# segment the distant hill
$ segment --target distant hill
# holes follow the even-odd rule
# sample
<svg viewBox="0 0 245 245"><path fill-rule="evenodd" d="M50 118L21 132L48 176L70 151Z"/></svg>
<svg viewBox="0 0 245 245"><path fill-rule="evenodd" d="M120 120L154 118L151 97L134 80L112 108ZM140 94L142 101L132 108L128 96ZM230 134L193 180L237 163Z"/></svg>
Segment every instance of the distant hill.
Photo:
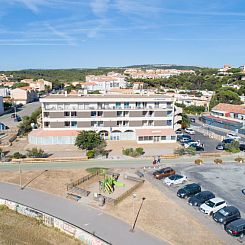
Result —
<svg viewBox="0 0 245 245"><path fill-rule="evenodd" d="M205 68L200 66L187 65L183 65L169 64L145 64L143 65L134 65L123 67L124 68L134 68L151 69L170 69L187 70L194 70L202 68Z"/></svg>

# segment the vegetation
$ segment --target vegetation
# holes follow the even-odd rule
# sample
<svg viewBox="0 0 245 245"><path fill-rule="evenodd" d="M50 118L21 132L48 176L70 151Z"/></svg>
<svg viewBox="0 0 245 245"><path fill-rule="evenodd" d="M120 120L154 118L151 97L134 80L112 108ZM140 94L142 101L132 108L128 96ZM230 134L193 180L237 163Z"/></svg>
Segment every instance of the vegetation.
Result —
<svg viewBox="0 0 245 245"><path fill-rule="evenodd" d="M97 147L101 145L104 147L106 146L105 140L100 137L100 134L94 131L81 131L76 138L75 145L79 148L89 150L93 150Z"/></svg>
<svg viewBox="0 0 245 245"><path fill-rule="evenodd" d="M188 155L194 155L196 154L196 150L192 147L184 148L180 147L180 148L175 149L174 154L181 155L179 156Z"/></svg>
<svg viewBox="0 0 245 245"><path fill-rule="evenodd" d="M184 129L190 126L190 118L184 113L182 113L182 120L180 121L182 129Z"/></svg>
<svg viewBox="0 0 245 245"><path fill-rule="evenodd" d="M238 141L234 141L228 144L226 144L226 150L227 152L236 153L240 152L240 148L239 147L240 145Z"/></svg>
<svg viewBox="0 0 245 245"><path fill-rule="evenodd" d="M19 83L15 83L12 87L12 89L23 87L29 86L29 84L27 83L21 82L17 82Z"/></svg>
<svg viewBox="0 0 245 245"><path fill-rule="evenodd" d="M96 167L92 168L87 168L86 171L90 173L97 173L95 172L103 173L108 170L108 168Z"/></svg>
<svg viewBox="0 0 245 245"><path fill-rule="evenodd" d="M36 148L31 148L33 149L27 149L27 156L31 158L44 158L48 157L48 154L44 152L44 150Z"/></svg>
<svg viewBox="0 0 245 245"><path fill-rule="evenodd" d="M210 109L211 109L215 106L220 103L237 104L242 104L241 100L236 89L228 87L224 87L215 92L215 93L212 97L210 103Z"/></svg>
<svg viewBox="0 0 245 245"><path fill-rule="evenodd" d="M196 165L202 165L203 164L203 160L201 159L196 159L195 162Z"/></svg>
<svg viewBox="0 0 245 245"><path fill-rule="evenodd" d="M192 106L187 106L183 104L176 103L174 104L178 107L181 107L182 108L184 113L187 114L192 114L199 115L206 111L206 108L203 106L198 106L190 105Z"/></svg>
<svg viewBox="0 0 245 245"><path fill-rule="evenodd" d="M96 157L95 156L95 151L94 150L90 150L88 151L87 151L86 155L88 158L89 159Z"/></svg>
<svg viewBox="0 0 245 245"><path fill-rule="evenodd" d="M135 149L131 148L127 148L122 150L123 155L134 157L138 157L144 154L144 149L140 147Z"/></svg>
<svg viewBox="0 0 245 245"><path fill-rule="evenodd" d="M60 244L79 245L84 244L74 238L62 232L58 231L58 229L53 228L42 225L38 220L17 213L17 212L10 210L5 206L1 205L0 210L0 232L1 244L22 244L29 245Z"/></svg>
<svg viewBox="0 0 245 245"><path fill-rule="evenodd" d="M244 163L244 158L240 157L238 157L234 159L236 162L240 163Z"/></svg>
<svg viewBox="0 0 245 245"><path fill-rule="evenodd" d="M17 159L21 159L26 158L26 155L24 154L19 153L21 152L14 152L12 156L12 158Z"/></svg>
<svg viewBox="0 0 245 245"><path fill-rule="evenodd" d="M222 159L214 159L214 163L218 165L220 164L224 164L223 163Z"/></svg>
<svg viewBox="0 0 245 245"><path fill-rule="evenodd" d="M29 116L27 116L23 117L23 118L22 122L18 125L19 129L19 135L23 136L24 135L28 134L32 129L32 123L36 124L37 123L37 119L41 113L41 108L40 108L35 111Z"/></svg>

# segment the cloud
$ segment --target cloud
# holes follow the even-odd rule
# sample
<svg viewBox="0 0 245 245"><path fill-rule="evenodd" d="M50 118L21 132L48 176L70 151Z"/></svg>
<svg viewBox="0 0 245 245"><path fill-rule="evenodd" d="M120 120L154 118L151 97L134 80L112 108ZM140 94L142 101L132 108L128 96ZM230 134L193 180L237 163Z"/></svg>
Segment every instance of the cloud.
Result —
<svg viewBox="0 0 245 245"><path fill-rule="evenodd" d="M104 15L107 11L109 7L110 0L92 0L90 4L91 9L94 14L99 16Z"/></svg>
<svg viewBox="0 0 245 245"><path fill-rule="evenodd" d="M11 0L8 2L13 4L18 3L23 5L34 13L38 13L39 11L39 6L44 5L50 4L50 0Z"/></svg>

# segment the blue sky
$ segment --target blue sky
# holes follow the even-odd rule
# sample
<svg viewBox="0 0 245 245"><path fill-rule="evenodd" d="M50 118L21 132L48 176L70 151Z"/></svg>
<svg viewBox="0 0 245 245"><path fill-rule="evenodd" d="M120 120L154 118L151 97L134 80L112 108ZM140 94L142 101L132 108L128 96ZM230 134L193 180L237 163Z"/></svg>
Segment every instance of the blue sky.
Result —
<svg viewBox="0 0 245 245"><path fill-rule="evenodd" d="M0 70L7 70L33 68L73 68L107 66L122 66L136 64L148 64L152 63L196 65L219 67L226 63L236 66L245 65L245 34L244 30L245 18L245 0L152 0L148 1L144 0L0 0L0 51L1 57Z"/></svg>

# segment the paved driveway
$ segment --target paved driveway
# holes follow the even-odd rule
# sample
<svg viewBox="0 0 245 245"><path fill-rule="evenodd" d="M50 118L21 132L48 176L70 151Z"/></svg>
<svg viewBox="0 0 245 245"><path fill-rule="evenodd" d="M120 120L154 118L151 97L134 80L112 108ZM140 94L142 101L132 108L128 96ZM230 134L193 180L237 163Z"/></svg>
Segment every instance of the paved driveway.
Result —
<svg viewBox="0 0 245 245"><path fill-rule="evenodd" d="M91 232L95 232L95 234L116 245L126 245L124 244L133 245L161 245L168 244L163 241L149 235L140 230L136 229L134 233L130 232L130 225L122 221L104 213L99 210L83 205L79 203L75 203L66 199L39 191L27 188L23 190L20 190L19 186L0 182L0 198L5 198L34 208L57 217Z"/></svg>

